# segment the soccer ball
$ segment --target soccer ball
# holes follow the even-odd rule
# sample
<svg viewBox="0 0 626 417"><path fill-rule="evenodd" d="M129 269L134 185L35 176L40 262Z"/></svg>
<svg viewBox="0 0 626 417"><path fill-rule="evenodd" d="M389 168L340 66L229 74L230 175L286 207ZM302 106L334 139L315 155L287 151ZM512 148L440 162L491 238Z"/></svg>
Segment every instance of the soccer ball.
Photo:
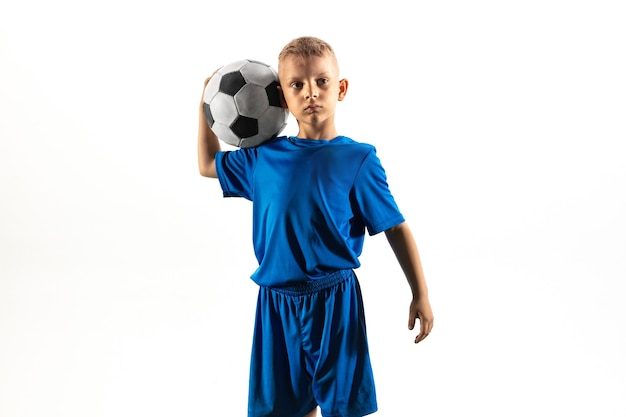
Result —
<svg viewBox="0 0 626 417"><path fill-rule="evenodd" d="M272 67L259 61L244 59L225 65L214 74L207 84L204 92L203 105L204 114L208 124L219 139L228 144L238 147L245 148L257 146L274 137L283 130L286 125L289 112L281 106L279 98L277 73Z"/></svg>

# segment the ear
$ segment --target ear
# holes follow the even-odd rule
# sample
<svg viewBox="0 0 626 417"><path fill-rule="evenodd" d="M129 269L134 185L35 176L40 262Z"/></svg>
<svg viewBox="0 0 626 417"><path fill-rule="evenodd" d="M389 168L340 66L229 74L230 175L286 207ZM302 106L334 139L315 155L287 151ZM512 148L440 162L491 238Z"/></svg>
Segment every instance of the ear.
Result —
<svg viewBox="0 0 626 417"><path fill-rule="evenodd" d="M338 101L342 101L347 93L348 88L348 84L349 84L347 79L341 79L339 82L339 90Z"/></svg>
<svg viewBox="0 0 626 417"><path fill-rule="evenodd" d="M282 108L287 109L288 109L288 106L281 88L279 84L277 87L279 98Z"/></svg>

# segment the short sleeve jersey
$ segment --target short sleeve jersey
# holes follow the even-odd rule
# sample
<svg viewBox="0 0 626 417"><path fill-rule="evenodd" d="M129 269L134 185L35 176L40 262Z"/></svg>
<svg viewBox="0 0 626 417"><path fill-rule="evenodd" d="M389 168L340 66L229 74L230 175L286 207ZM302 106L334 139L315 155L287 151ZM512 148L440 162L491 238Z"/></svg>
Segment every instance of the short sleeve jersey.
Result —
<svg viewBox="0 0 626 417"><path fill-rule="evenodd" d="M251 277L260 286L277 287L296 284L322 278L337 270L358 268L366 230L371 236L405 221L388 187L386 174L372 145L357 142L343 135L330 140L313 140L282 136L257 147L221 152L216 155L216 169L224 197L243 197L253 202L253 247L259 266Z"/></svg>

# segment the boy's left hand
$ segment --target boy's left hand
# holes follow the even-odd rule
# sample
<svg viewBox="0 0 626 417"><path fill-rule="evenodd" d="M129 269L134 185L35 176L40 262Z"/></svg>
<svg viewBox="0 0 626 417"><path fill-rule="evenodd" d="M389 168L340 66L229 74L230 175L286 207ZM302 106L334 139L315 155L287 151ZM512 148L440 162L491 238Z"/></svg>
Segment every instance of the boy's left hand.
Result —
<svg viewBox="0 0 626 417"><path fill-rule="evenodd" d="M430 303L427 297L419 297L421 298L413 299L410 305L409 321L408 326L409 330L413 330L415 326L415 321L419 319L420 325L419 332L415 339L416 344L425 339L430 333L433 327L434 322L434 318Z"/></svg>

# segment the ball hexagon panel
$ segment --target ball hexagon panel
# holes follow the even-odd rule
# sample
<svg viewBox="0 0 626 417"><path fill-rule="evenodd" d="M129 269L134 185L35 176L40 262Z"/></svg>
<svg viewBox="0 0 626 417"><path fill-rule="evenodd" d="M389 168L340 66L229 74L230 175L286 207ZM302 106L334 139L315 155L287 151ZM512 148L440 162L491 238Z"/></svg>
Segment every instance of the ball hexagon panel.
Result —
<svg viewBox="0 0 626 417"><path fill-rule="evenodd" d="M241 60L235 61L221 67L218 71L219 72L223 74L231 72L238 71L250 62L250 60L246 59Z"/></svg>
<svg viewBox="0 0 626 417"><path fill-rule="evenodd" d="M222 75L222 74L218 72L214 74L205 87L204 98L203 100L205 104L211 103L212 100L215 96L218 93Z"/></svg>
<svg viewBox="0 0 626 417"><path fill-rule="evenodd" d="M271 136L283 130L287 123L287 111L280 107L269 106L265 111L258 119L258 127L259 135L266 136Z"/></svg>
<svg viewBox="0 0 626 417"><path fill-rule="evenodd" d="M225 125L230 125L235 121L238 115L238 110L235 104L233 97L229 95L219 92L213 99L209 105L211 114L213 118L214 122L218 122Z"/></svg>
<svg viewBox="0 0 626 417"><path fill-rule="evenodd" d="M219 139L228 144L235 146L240 146L241 139L234 133L229 125L225 125L217 121L212 128L213 132L217 135Z"/></svg>
<svg viewBox="0 0 626 417"><path fill-rule="evenodd" d="M277 75L273 69L267 65L256 61L249 61L251 62L241 68L240 71L243 76L249 83L253 83L258 85L262 87L265 87L277 79Z"/></svg>
<svg viewBox="0 0 626 417"><path fill-rule="evenodd" d="M205 118L207 122L210 127L214 125L215 124L215 120L213 116L209 105L205 102L203 102L203 110Z"/></svg>
<svg viewBox="0 0 626 417"><path fill-rule="evenodd" d="M250 147L254 147L260 145L266 141L268 140L268 136L258 134L254 136L249 138L245 138L241 139L239 146L243 148Z"/></svg>
<svg viewBox="0 0 626 417"><path fill-rule="evenodd" d="M259 117L269 106L268 98L265 90L263 87L253 84L245 84L234 96L234 101L240 115L248 117Z"/></svg>

